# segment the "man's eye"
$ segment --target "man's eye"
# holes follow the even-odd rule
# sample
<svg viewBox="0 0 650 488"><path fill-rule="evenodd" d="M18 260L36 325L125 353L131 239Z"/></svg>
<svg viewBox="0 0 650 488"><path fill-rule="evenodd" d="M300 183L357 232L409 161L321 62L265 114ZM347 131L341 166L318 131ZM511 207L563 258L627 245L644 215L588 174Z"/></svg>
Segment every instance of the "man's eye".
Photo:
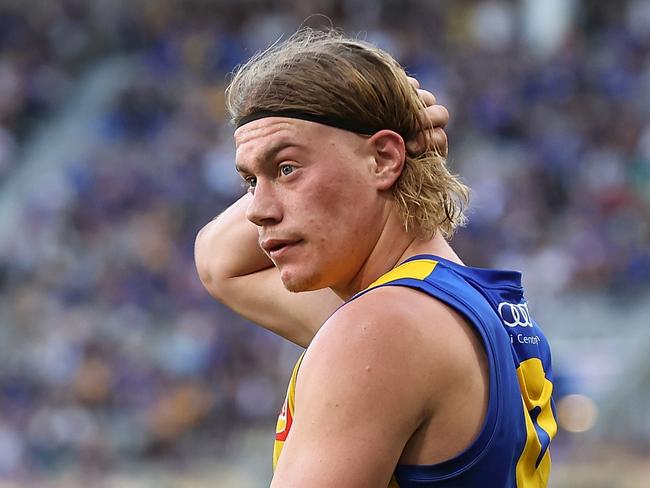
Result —
<svg viewBox="0 0 650 488"><path fill-rule="evenodd" d="M288 164L285 164L280 166L280 172L283 176L287 176L291 174L294 170L296 168L292 165Z"/></svg>
<svg viewBox="0 0 650 488"><path fill-rule="evenodd" d="M251 190L255 188L257 183L257 179L254 177L248 177L246 178L245 179L245 184L248 189Z"/></svg>

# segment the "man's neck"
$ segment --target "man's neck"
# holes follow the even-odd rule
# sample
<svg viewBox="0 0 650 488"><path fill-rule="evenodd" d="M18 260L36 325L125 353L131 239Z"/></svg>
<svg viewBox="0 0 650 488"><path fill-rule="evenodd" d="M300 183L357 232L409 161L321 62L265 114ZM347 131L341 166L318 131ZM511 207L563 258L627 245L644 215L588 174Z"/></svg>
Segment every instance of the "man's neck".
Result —
<svg viewBox="0 0 650 488"><path fill-rule="evenodd" d="M420 254L432 254L463 265L462 262L442 235L438 232L430 239L420 239L412 232L407 232L401 219L394 210L389 212L381 233L376 243L368 257L354 278L343 286L335 286L331 289L342 299L347 300L370 285L380 277L408 258Z"/></svg>

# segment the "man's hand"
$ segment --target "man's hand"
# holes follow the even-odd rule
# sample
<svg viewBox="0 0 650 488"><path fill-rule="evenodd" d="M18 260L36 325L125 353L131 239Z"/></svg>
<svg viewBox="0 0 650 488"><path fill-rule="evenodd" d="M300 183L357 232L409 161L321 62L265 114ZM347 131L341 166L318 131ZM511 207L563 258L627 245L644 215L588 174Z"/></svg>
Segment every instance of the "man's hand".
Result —
<svg viewBox="0 0 650 488"><path fill-rule="evenodd" d="M426 133L418 133L415 139L410 140L406 142L406 148L410 155L416 155L422 152L426 144L428 139L435 149L445 158L448 152L448 143L447 136L444 129L449 120L449 113L446 107L442 105L436 104L436 97L430 92L421 88L417 79L409 77L409 81L416 89L419 96L425 106L425 115L431 127Z"/></svg>

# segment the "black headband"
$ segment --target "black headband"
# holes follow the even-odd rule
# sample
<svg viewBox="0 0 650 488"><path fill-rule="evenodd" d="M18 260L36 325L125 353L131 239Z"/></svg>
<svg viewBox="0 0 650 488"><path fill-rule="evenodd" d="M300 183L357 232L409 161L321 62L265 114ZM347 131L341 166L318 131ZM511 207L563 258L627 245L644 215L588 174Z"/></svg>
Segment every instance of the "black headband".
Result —
<svg viewBox="0 0 650 488"><path fill-rule="evenodd" d="M264 118L271 117L285 117L310 121L364 135L373 135L381 129L345 119L333 116L319 115L306 112L299 110L287 109L285 110L277 110L261 111L255 112L241 118L235 126L239 128L250 122Z"/></svg>

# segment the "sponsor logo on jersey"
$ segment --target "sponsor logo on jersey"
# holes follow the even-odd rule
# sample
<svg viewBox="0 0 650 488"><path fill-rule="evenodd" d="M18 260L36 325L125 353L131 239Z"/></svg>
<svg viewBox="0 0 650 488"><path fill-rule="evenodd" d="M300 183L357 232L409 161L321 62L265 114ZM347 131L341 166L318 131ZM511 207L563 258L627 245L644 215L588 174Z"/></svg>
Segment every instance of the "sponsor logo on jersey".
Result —
<svg viewBox="0 0 650 488"><path fill-rule="evenodd" d="M503 323L507 326L512 328L517 327L533 327L533 325L528 308L527 303L526 302L518 304L506 302L501 302L498 306L498 312Z"/></svg>

